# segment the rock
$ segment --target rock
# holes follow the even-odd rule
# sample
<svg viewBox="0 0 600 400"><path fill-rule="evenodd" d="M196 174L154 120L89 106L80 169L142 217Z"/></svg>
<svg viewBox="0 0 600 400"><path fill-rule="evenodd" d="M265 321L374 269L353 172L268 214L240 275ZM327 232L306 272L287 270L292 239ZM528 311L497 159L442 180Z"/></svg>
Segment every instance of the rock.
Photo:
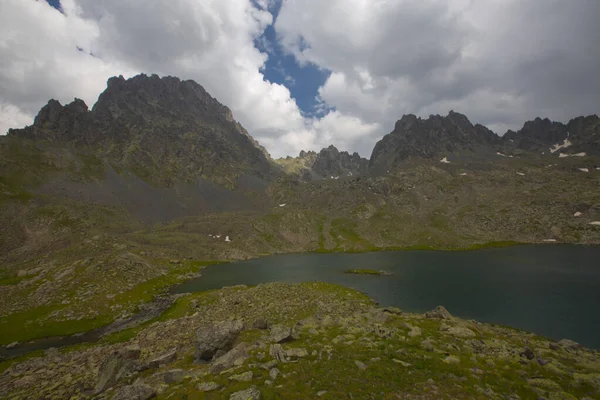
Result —
<svg viewBox="0 0 600 400"><path fill-rule="evenodd" d="M399 308L393 307L385 307L381 309L384 312L391 314L397 315L401 315L402 313L402 312Z"/></svg>
<svg viewBox="0 0 600 400"><path fill-rule="evenodd" d="M294 357L299 358L308 356L308 352L306 349L302 348L289 348L284 351L285 356L288 357Z"/></svg>
<svg viewBox="0 0 600 400"><path fill-rule="evenodd" d="M151 360L148 364L148 368L153 368L153 369L157 368L162 365L172 363L177 357L177 352L176 350L172 350L159 356Z"/></svg>
<svg viewBox="0 0 600 400"><path fill-rule="evenodd" d="M172 369L174 370L170 370L163 373L163 380L168 384L172 384L181 382L185 377L187 373L187 371L180 369Z"/></svg>
<svg viewBox="0 0 600 400"><path fill-rule="evenodd" d="M125 386L117 390L111 400L146 400L156 397L156 392L152 388L146 385L142 384L136 384Z"/></svg>
<svg viewBox="0 0 600 400"><path fill-rule="evenodd" d="M433 351L434 349L432 340L429 338L427 338L420 343L420 345L424 350L429 351Z"/></svg>
<svg viewBox="0 0 600 400"><path fill-rule="evenodd" d="M563 339L558 342L558 344L561 346L570 349L579 349L583 347L582 345L574 341L567 339Z"/></svg>
<svg viewBox="0 0 600 400"><path fill-rule="evenodd" d="M197 390L201 391L202 392L208 392L220 389L221 387L222 386L215 382L204 382L202 383L201 383L196 386Z"/></svg>
<svg viewBox="0 0 600 400"><path fill-rule="evenodd" d="M526 347L523 352L519 353L520 356L523 357L527 358L528 360L532 360L535 358L535 354L533 352L530 348Z"/></svg>
<svg viewBox="0 0 600 400"><path fill-rule="evenodd" d="M270 341L277 343L282 343L288 341L292 339L292 328L281 325L275 325L271 327L270 336Z"/></svg>
<svg viewBox="0 0 600 400"><path fill-rule="evenodd" d="M123 356L127 359L133 360L137 360L140 358L141 354L141 350L139 346L130 346L120 351Z"/></svg>
<svg viewBox="0 0 600 400"><path fill-rule="evenodd" d="M277 361L279 362L286 363L287 362L285 354L280 344L275 344L271 345L269 354L272 357Z"/></svg>
<svg viewBox="0 0 600 400"><path fill-rule="evenodd" d="M421 336L422 334L422 332L420 328L418 327L412 327L409 333L408 334L409 337L414 337Z"/></svg>
<svg viewBox="0 0 600 400"><path fill-rule="evenodd" d="M269 326L266 320L260 318L256 320L255 320L253 324L252 323L252 328L257 329L263 330L268 329Z"/></svg>
<svg viewBox="0 0 600 400"><path fill-rule="evenodd" d="M317 396L320 397L326 394L327 392L327 390L322 390L317 392Z"/></svg>
<svg viewBox="0 0 600 400"><path fill-rule="evenodd" d="M177 259L173 259L169 261L171 262L169 263L177 265L181 264L181 261Z"/></svg>
<svg viewBox="0 0 600 400"><path fill-rule="evenodd" d="M253 378L253 373L252 371L248 371L243 373L235 375L229 377L230 380L232 380L240 382L250 382Z"/></svg>
<svg viewBox="0 0 600 400"><path fill-rule="evenodd" d="M401 365L405 367L410 367L411 365L410 363L397 359L392 359L393 362Z"/></svg>
<svg viewBox="0 0 600 400"><path fill-rule="evenodd" d="M260 400L261 398L261 392L254 386L250 387L250 388L236 392L232 393L230 396L229 400Z"/></svg>
<svg viewBox="0 0 600 400"><path fill-rule="evenodd" d="M438 306L433 310L425 313L425 317L427 318L434 319L451 319L453 318L451 314L442 306Z"/></svg>
<svg viewBox="0 0 600 400"><path fill-rule="evenodd" d="M458 357L452 355L448 356L442 361L448 364L458 364L460 363L460 359Z"/></svg>
<svg viewBox="0 0 600 400"><path fill-rule="evenodd" d="M269 370L276 366L277 365L277 361L276 360L272 360L266 363L258 365L262 368L262 369Z"/></svg>
<svg viewBox="0 0 600 400"><path fill-rule="evenodd" d="M197 309L199 305L199 303L198 299L194 299L190 301L190 308L195 309Z"/></svg>
<svg viewBox="0 0 600 400"><path fill-rule="evenodd" d="M365 370L369 367L364 363L360 361L356 360L354 361L357 367L361 370Z"/></svg>
<svg viewBox="0 0 600 400"><path fill-rule="evenodd" d="M14 342L13 342L5 346L6 349L12 349L16 347L16 346L20 343L16 341Z"/></svg>
<svg viewBox="0 0 600 400"><path fill-rule="evenodd" d="M196 341L195 362L210 361L218 350L228 351L236 340L243 327L242 321L236 320L234 321L228 321L212 324L208 324L198 329L196 333Z"/></svg>
<svg viewBox="0 0 600 400"><path fill-rule="evenodd" d="M474 331L465 327L459 326L453 326L453 327L448 328L447 333L452 335L455 336L463 338L475 337L476 335Z"/></svg>
<svg viewBox="0 0 600 400"><path fill-rule="evenodd" d="M116 351L111 354L104 360L100 366L98 374L98 381L94 391L97 394L101 393L110 387L114 385L121 379L135 372L138 368L138 364L136 360L129 358L133 356L133 354L126 350L122 351Z"/></svg>
<svg viewBox="0 0 600 400"><path fill-rule="evenodd" d="M269 372L269 374L271 378L273 381L276 380L276 379L280 373L280 370L276 368L272 368Z"/></svg>
<svg viewBox="0 0 600 400"><path fill-rule="evenodd" d="M210 373L218 373L222 371L230 368L236 365L241 365L248 357L248 351L249 345L246 343L240 343L239 345L225 354L219 357L214 361L210 367Z"/></svg>

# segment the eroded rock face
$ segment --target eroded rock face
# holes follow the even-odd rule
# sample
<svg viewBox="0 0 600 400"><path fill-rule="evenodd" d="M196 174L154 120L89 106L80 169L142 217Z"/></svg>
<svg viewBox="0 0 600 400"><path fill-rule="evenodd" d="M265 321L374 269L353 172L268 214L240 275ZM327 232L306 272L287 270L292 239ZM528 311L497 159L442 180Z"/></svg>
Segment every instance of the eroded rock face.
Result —
<svg viewBox="0 0 600 400"><path fill-rule="evenodd" d="M237 337L243 328L243 323L238 320L206 325L198 329L196 333L196 341L195 362L210 361L219 350L226 351L230 350Z"/></svg>

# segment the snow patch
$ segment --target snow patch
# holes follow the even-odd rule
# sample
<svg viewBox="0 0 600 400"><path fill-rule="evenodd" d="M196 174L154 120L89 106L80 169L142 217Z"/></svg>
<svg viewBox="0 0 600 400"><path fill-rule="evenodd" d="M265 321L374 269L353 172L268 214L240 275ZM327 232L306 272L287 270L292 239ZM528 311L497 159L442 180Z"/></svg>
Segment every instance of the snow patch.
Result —
<svg viewBox="0 0 600 400"><path fill-rule="evenodd" d="M287 203L281 203L283 204L279 204L279 207L285 207Z"/></svg>
<svg viewBox="0 0 600 400"><path fill-rule="evenodd" d="M466 174L468 173L462 173L459 175L464 176L468 175Z"/></svg>
<svg viewBox="0 0 600 400"><path fill-rule="evenodd" d="M559 158L563 158L571 156L569 155L564 153L560 153L559 156Z"/></svg>
<svg viewBox="0 0 600 400"><path fill-rule="evenodd" d="M445 157L439 161L442 163L448 164L451 162L449 161L448 161L447 157Z"/></svg>
<svg viewBox="0 0 600 400"><path fill-rule="evenodd" d="M589 225L600 226L600 221L592 221L594 222L590 222Z"/></svg>
<svg viewBox="0 0 600 400"><path fill-rule="evenodd" d="M555 242L558 240L554 239L545 239L542 241L547 242Z"/></svg>
<svg viewBox="0 0 600 400"><path fill-rule="evenodd" d="M579 168L578 170L582 172L588 173L589 171L589 169L587 168Z"/></svg>
<svg viewBox="0 0 600 400"><path fill-rule="evenodd" d="M574 217L578 217L582 216L582 213L580 212L576 212L575 214L574 212Z"/></svg>
<svg viewBox="0 0 600 400"><path fill-rule="evenodd" d="M228 237L230 236L226 236L225 238L225 242L231 242L230 238Z"/></svg>
<svg viewBox="0 0 600 400"><path fill-rule="evenodd" d="M348 174L349 176L353 176L352 172L349 171Z"/></svg>
<svg viewBox="0 0 600 400"><path fill-rule="evenodd" d="M517 172L517 174L521 176L525 176L525 174L520 172Z"/></svg>
<svg viewBox="0 0 600 400"><path fill-rule="evenodd" d="M565 139L562 144L555 144L550 150L551 153L555 153L557 151L561 149L570 147L573 144L567 139Z"/></svg>
<svg viewBox="0 0 600 400"><path fill-rule="evenodd" d="M571 157L586 157L587 155L587 153L583 152L579 152L581 153L572 154Z"/></svg>

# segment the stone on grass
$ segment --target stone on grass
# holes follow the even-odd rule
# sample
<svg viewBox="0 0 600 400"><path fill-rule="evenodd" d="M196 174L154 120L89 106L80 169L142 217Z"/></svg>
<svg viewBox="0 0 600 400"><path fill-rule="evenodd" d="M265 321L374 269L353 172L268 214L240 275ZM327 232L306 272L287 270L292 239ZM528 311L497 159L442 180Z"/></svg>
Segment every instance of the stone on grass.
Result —
<svg viewBox="0 0 600 400"><path fill-rule="evenodd" d="M458 364L460 363L460 359L458 357L451 355L449 355L442 361L448 364Z"/></svg>
<svg viewBox="0 0 600 400"><path fill-rule="evenodd" d="M272 380L276 380L276 379L280 373L280 370L276 368L272 368L269 373L270 376Z"/></svg>
<svg viewBox="0 0 600 400"><path fill-rule="evenodd" d="M270 341L277 343L282 343L288 341L292 339L292 328L281 325L274 325L270 331Z"/></svg>
<svg viewBox="0 0 600 400"><path fill-rule="evenodd" d="M414 337L421 336L422 334L422 330L418 327L412 327L409 333L408 334L409 337Z"/></svg>
<svg viewBox="0 0 600 400"><path fill-rule="evenodd" d="M305 357L309 354L307 350L303 348L289 348L284 351L286 357L294 357L298 358Z"/></svg>
<svg viewBox="0 0 600 400"><path fill-rule="evenodd" d="M219 350L225 351L229 351L243 328L243 323L238 320L231 321L220 322L213 324L207 324L199 328L196 333L196 341L195 362L210 361Z"/></svg>
<svg viewBox="0 0 600 400"><path fill-rule="evenodd" d="M410 367L411 365L410 363L397 359L392 359L393 362L401 365L405 367Z"/></svg>
<svg viewBox="0 0 600 400"><path fill-rule="evenodd" d="M277 361L282 363L286 363L287 362L285 354L280 344L272 344L270 348L270 356L274 358Z"/></svg>
<svg viewBox="0 0 600 400"><path fill-rule="evenodd" d="M369 367L364 363L360 361L356 360L354 361L357 367L361 370L365 370Z"/></svg>
<svg viewBox="0 0 600 400"><path fill-rule="evenodd" d="M570 349L578 349L582 348L582 345L574 341L567 339L563 339L558 342L558 344L561 346Z"/></svg>
<svg viewBox="0 0 600 400"><path fill-rule="evenodd" d="M261 398L261 392L254 386L250 387L250 388L232 393L230 396L229 400L260 400Z"/></svg>
<svg viewBox="0 0 600 400"><path fill-rule="evenodd" d="M243 373L235 375L229 377L230 380L232 380L240 382L250 382L253 378L253 373L252 371L248 371Z"/></svg>
<svg viewBox="0 0 600 400"><path fill-rule="evenodd" d="M208 392L220 389L221 387L222 386L215 382L204 382L202 383L201 383L196 386L197 390L201 391L202 392Z"/></svg>
<svg viewBox="0 0 600 400"><path fill-rule="evenodd" d="M452 316L445 307L441 306L439 306L435 308L435 309L425 313L425 317L427 318L434 319L450 319L454 318Z"/></svg>
<svg viewBox="0 0 600 400"><path fill-rule="evenodd" d="M156 397L156 392L152 388L146 385L142 384L136 384L125 386L117 390L113 397L110 399L115 400L146 400Z"/></svg>
<svg viewBox="0 0 600 400"><path fill-rule="evenodd" d="M468 328L461 326L453 326L453 327L448 328L447 333L452 335L455 336L463 338L475 337L476 336L475 332Z"/></svg>
<svg viewBox="0 0 600 400"><path fill-rule="evenodd" d="M326 394L327 392L327 390L322 390L317 392L317 396L320 397Z"/></svg>
<svg viewBox="0 0 600 400"><path fill-rule="evenodd" d="M262 369L269 370L273 368L277 365L277 361L275 360L271 360L271 361L259 365Z"/></svg>
<svg viewBox="0 0 600 400"><path fill-rule="evenodd" d="M253 322L252 327L252 328L257 329L264 330L269 328L267 321L261 318L258 319Z"/></svg>

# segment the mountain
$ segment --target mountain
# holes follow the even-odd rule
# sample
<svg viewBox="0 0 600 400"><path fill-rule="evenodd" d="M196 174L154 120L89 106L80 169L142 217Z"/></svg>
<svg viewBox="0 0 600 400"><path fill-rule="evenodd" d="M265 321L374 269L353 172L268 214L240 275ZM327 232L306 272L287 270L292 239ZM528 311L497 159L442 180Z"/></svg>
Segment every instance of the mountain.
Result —
<svg viewBox="0 0 600 400"><path fill-rule="evenodd" d="M411 159L432 159L445 157L451 154L460 155L486 154L493 152L493 147L501 143L501 138L485 127L479 124L473 125L465 115L451 111L447 116L433 115L426 119L419 118L411 114L405 115L396 122L394 130L389 134L385 136L375 145L370 160L370 167L374 170L380 171L387 170L394 166Z"/></svg>
<svg viewBox="0 0 600 400"><path fill-rule="evenodd" d="M367 159L363 158L356 152L351 155L346 151L339 151L335 146L331 145L323 149L318 153L311 151L301 151L298 157L293 158L291 157L281 158L276 161L289 173L301 176L303 180L328 179L335 179L345 176L357 176L368 172L369 162Z"/></svg>
<svg viewBox="0 0 600 400"><path fill-rule="evenodd" d="M566 124L539 118L525 123L522 129L516 132L509 130L502 138L481 124L473 125L465 115L450 111L447 116L433 115L426 119L419 118L411 114L405 115L397 122L393 131L381 139L374 147L370 161L371 170L377 172L386 171L410 160L445 159L445 161L468 160L483 160L492 161L498 155L529 157L553 156L558 157L591 155L600 156L600 119L596 115L574 118Z"/></svg>
<svg viewBox="0 0 600 400"><path fill-rule="evenodd" d="M596 156L600 155L600 119L596 114L585 117L578 117L571 120L566 124L551 121L547 118L543 119L539 118L526 122L520 130L516 132L510 130L502 137L506 151L515 151L522 154L525 152L548 155L563 156L583 153Z"/></svg>
<svg viewBox="0 0 600 400"><path fill-rule="evenodd" d="M132 171L139 177L156 186L171 187L178 182L190 182L202 178L230 187L236 187L239 176L248 175L267 180L275 178L278 174L266 152L233 117L231 111L212 97L199 85L191 80L185 81L172 77L147 76L143 74L126 80L122 76L108 79L107 87L91 110L79 98L63 107L57 100L51 100L40 111L32 125L22 129L9 130L9 136L32 140L58 143L87 152L104 162L108 162L116 170Z"/></svg>

